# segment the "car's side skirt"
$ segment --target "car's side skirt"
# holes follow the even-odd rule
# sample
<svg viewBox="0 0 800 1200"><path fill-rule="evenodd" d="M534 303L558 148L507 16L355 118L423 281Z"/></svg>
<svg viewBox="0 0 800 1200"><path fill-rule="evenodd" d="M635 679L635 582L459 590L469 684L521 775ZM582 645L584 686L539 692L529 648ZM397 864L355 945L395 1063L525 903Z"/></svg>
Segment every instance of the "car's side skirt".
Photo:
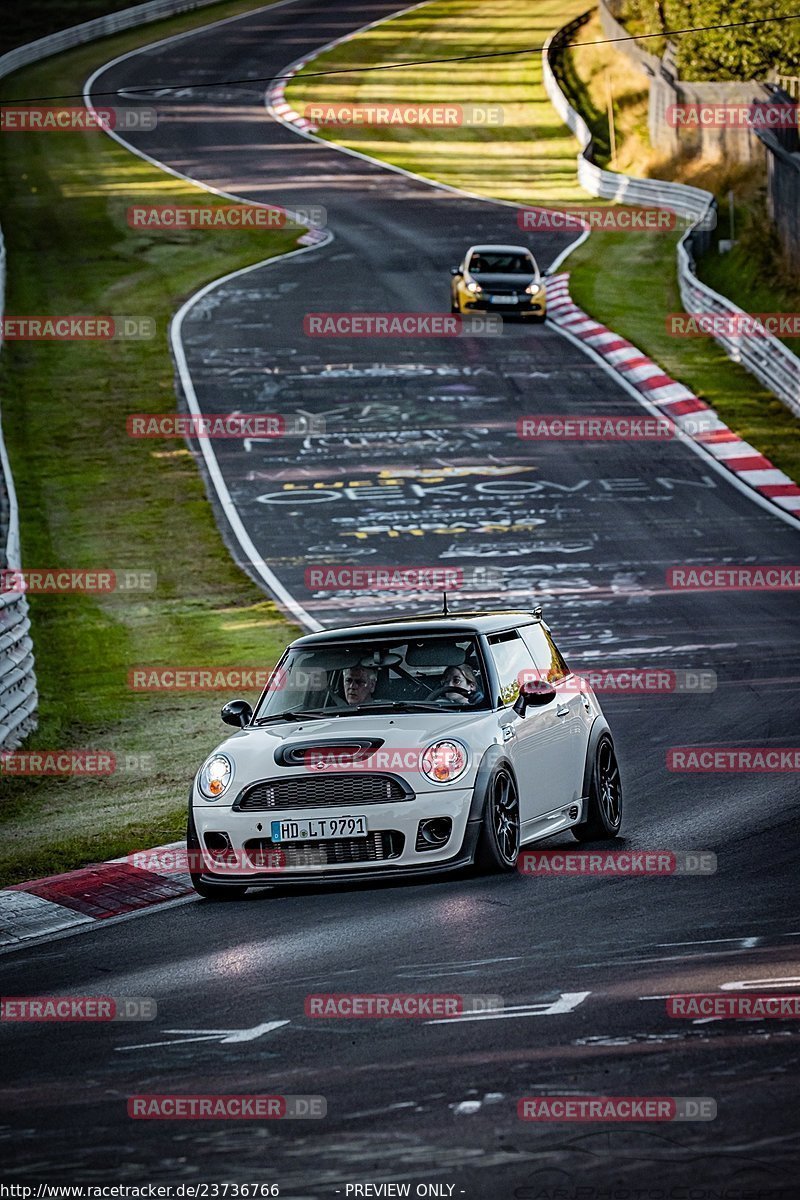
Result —
<svg viewBox="0 0 800 1200"><path fill-rule="evenodd" d="M525 845L548 837L579 823L586 801L582 798L545 814L536 817L525 823L521 831L521 845Z"/></svg>

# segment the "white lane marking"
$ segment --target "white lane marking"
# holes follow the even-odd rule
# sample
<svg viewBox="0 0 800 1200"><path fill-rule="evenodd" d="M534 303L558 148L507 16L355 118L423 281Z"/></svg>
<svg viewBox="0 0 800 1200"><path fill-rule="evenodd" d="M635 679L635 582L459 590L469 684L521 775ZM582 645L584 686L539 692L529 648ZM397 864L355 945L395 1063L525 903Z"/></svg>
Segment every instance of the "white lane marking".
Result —
<svg viewBox="0 0 800 1200"><path fill-rule="evenodd" d="M751 948L757 946L763 939L758 936L750 936L748 937L722 938L710 939L698 939L690 941L666 943L657 943L656 946L663 948L686 946L699 945L719 944L731 942L737 942L746 948Z"/></svg>
<svg viewBox="0 0 800 1200"><path fill-rule="evenodd" d="M485 965L494 965L505 962L521 961L521 956L510 956L499 958L491 958L479 960L466 960L462 962L436 964L407 964L397 968L394 975L398 978L413 978L417 976L423 976L427 978L436 978L466 973L467 969Z"/></svg>
<svg viewBox="0 0 800 1200"><path fill-rule="evenodd" d="M586 969L608 967L617 967L641 964L656 963L690 962L736 955L746 953L748 947L739 947L739 948L712 952L655 957L609 960L577 964L577 969Z"/></svg>
<svg viewBox="0 0 800 1200"><path fill-rule="evenodd" d="M502 1009L480 1013L467 1013L455 1017L434 1019L424 1022L428 1024L451 1024L479 1020L512 1019L533 1016L560 1015L574 1011L591 993L590 991L571 993L562 993L555 1002L542 1002L525 1005L509 1006Z"/></svg>
<svg viewBox="0 0 800 1200"><path fill-rule="evenodd" d="M220 1030L166 1029L162 1032L169 1034L181 1034L198 1035L151 1043L131 1045L117 1047L117 1051L123 1051L177 1045L203 1041L210 1042L217 1041L221 1044L241 1043L255 1040L266 1034L290 1023L288 1019L265 1022L248 1029L232 1030L228 1029Z"/></svg>
<svg viewBox="0 0 800 1200"><path fill-rule="evenodd" d="M782 988L795 988L800 986L800 976L772 978L766 978L762 979L727 982L719 985L722 990L740 990Z"/></svg>
<svg viewBox="0 0 800 1200"><path fill-rule="evenodd" d="M800 988L800 976L788 977L768 978L752 980L732 981L724 982L718 985L720 990L766 990L784 988ZM640 1001L669 999L673 993L639 996ZM719 1018L703 1018L706 1020Z"/></svg>
<svg viewBox="0 0 800 1200"><path fill-rule="evenodd" d="M230 493L211 444L212 439L204 438L199 440L206 467L229 525L245 556L248 564L262 579L268 590L301 625L313 631L323 630L323 625L307 611L269 568L250 537ZM290 258L315 252L333 240L333 234L327 233L323 240L233 272L213 281L194 294L183 304L170 323L170 338L187 405L194 415L201 416L202 412L195 390L181 336L183 322L190 309L208 293L235 278L275 263L283 263Z"/></svg>

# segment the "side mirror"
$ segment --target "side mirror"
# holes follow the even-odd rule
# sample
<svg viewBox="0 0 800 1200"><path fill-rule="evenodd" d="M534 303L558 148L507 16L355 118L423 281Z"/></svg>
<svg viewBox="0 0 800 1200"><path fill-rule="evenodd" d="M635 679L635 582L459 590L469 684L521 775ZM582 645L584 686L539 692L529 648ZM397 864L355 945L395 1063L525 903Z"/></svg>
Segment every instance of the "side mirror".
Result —
<svg viewBox="0 0 800 1200"><path fill-rule="evenodd" d="M221 718L224 723L238 728L242 728L246 726L251 722L253 715L253 711L251 706L246 700L233 700L224 705L221 711Z"/></svg>
<svg viewBox="0 0 800 1200"><path fill-rule="evenodd" d="M513 706L514 711L520 716L524 716L527 707L547 705L556 698L556 689L549 683L543 680L532 680L522 684L519 695Z"/></svg>
<svg viewBox="0 0 800 1200"><path fill-rule="evenodd" d="M451 267L450 272L452 276L458 276L462 274L462 273L459 267Z"/></svg>

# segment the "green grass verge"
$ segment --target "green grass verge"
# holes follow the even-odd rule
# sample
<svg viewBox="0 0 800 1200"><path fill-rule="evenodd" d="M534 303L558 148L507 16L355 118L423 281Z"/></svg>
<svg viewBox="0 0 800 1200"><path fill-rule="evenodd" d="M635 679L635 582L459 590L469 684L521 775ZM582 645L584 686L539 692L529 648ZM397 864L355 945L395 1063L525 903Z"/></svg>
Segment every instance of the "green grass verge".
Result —
<svg viewBox="0 0 800 1200"><path fill-rule="evenodd" d="M287 101L302 114L306 103L443 103L503 107L502 126L463 125L454 127L372 126L322 129L320 135L443 183L503 199L521 201L578 202L585 196L576 181L574 139L561 122L543 89L540 51L531 54L326 78L305 78L303 71L287 86ZM489 53L493 50L521 50L542 45L550 33L585 9L585 0L542 0L522 11L516 0L495 0L477 7L473 0L440 0L380 25L313 60L308 71L368 66L383 62Z"/></svg>
<svg viewBox="0 0 800 1200"><path fill-rule="evenodd" d="M225 694L132 694L126 675L133 664L270 666L293 630L254 584L236 568L223 544L196 463L182 441L135 441L125 434L128 413L175 410L173 367L167 340L168 321L181 301L205 283L229 271L294 248L297 231L141 233L127 227L126 208L133 203L217 203L214 197L158 171L100 133L6 134L0 149L0 180L5 196L3 224L9 255L7 315L83 313L148 315L157 321L154 340L70 343L7 343L0 360L5 434L19 497L24 566L124 567L156 571L157 590L136 595L30 597L41 702L39 730L27 741L30 747L93 747L125 754L150 753L154 768L146 773L79 779L2 778L0 880L10 882L63 870L182 836L188 786L196 767L224 730L217 715ZM253 2L221 5L106 40L16 74L2 84L5 96L79 92L93 67L137 45L256 6Z"/></svg>
<svg viewBox="0 0 800 1200"><path fill-rule="evenodd" d="M491 197L527 203L588 202L576 179L576 142L555 113L543 87L540 54L449 65L407 67L389 72L328 79L297 76L287 89L287 100L301 113L306 103L433 102L506 105L506 124L493 130L402 127L326 130L323 136L429 177ZM723 420L794 478L800 478L800 425L779 401L709 339L677 339L666 334L665 315L682 311L676 279L675 235L638 233L629 235L595 232L567 261L574 301L597 319L627 337L710 404ZM367 31L309 64L308 71L463 54L538 45L587 6L583 3L542 3L520 20L520 8L511 0L496 0L477 9L467 0L437 0L421 9ZM606 68L611 64L618 165L641 165L645 149L644 94L627 62L609 46L578 50L570 67L571 88L588 101L588 116L607 156L609 141L604 109ZM779 308L774 291L769 304L764 296L763 310ZM734 272L739 255L718 268ZM696 167L693 182L710 185ZM581 39L591 40L592 25L582 29ZM736 301L752 311L752 302L744 296ZM658 175L655 156L647 161ZM737 288L725 293L737 300Z"/></svg>

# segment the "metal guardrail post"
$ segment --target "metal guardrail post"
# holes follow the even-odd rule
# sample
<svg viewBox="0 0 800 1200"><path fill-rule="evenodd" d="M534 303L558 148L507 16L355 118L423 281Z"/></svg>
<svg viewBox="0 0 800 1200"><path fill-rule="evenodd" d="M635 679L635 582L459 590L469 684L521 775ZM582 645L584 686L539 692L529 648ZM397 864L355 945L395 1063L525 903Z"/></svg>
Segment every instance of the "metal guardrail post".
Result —
<svg viewBox="0 0 800 1200"><path fill-rule="evenodd" d="M593 152L591 132L580 114L571 106L556 77L554 64L574 32L588 20L594 10L589 10L559 30L547 40L542 52L545 89L556 110L575 135L580 145L577 163L578 182L591 195L641 206L671 209L692 222L677 245L677 272L682 303L688 312L733 317L747 315L738 306L703 283L695 274L693 250L699 252L710 242L710 233L716 224L716 200L709 191L680 183L633 177L604 170L592 161ZM763 337L715 334L715 339L729 357L742 365L781 400L794 415L800 417L800 360L775 335L765 332Z"/></svg>

